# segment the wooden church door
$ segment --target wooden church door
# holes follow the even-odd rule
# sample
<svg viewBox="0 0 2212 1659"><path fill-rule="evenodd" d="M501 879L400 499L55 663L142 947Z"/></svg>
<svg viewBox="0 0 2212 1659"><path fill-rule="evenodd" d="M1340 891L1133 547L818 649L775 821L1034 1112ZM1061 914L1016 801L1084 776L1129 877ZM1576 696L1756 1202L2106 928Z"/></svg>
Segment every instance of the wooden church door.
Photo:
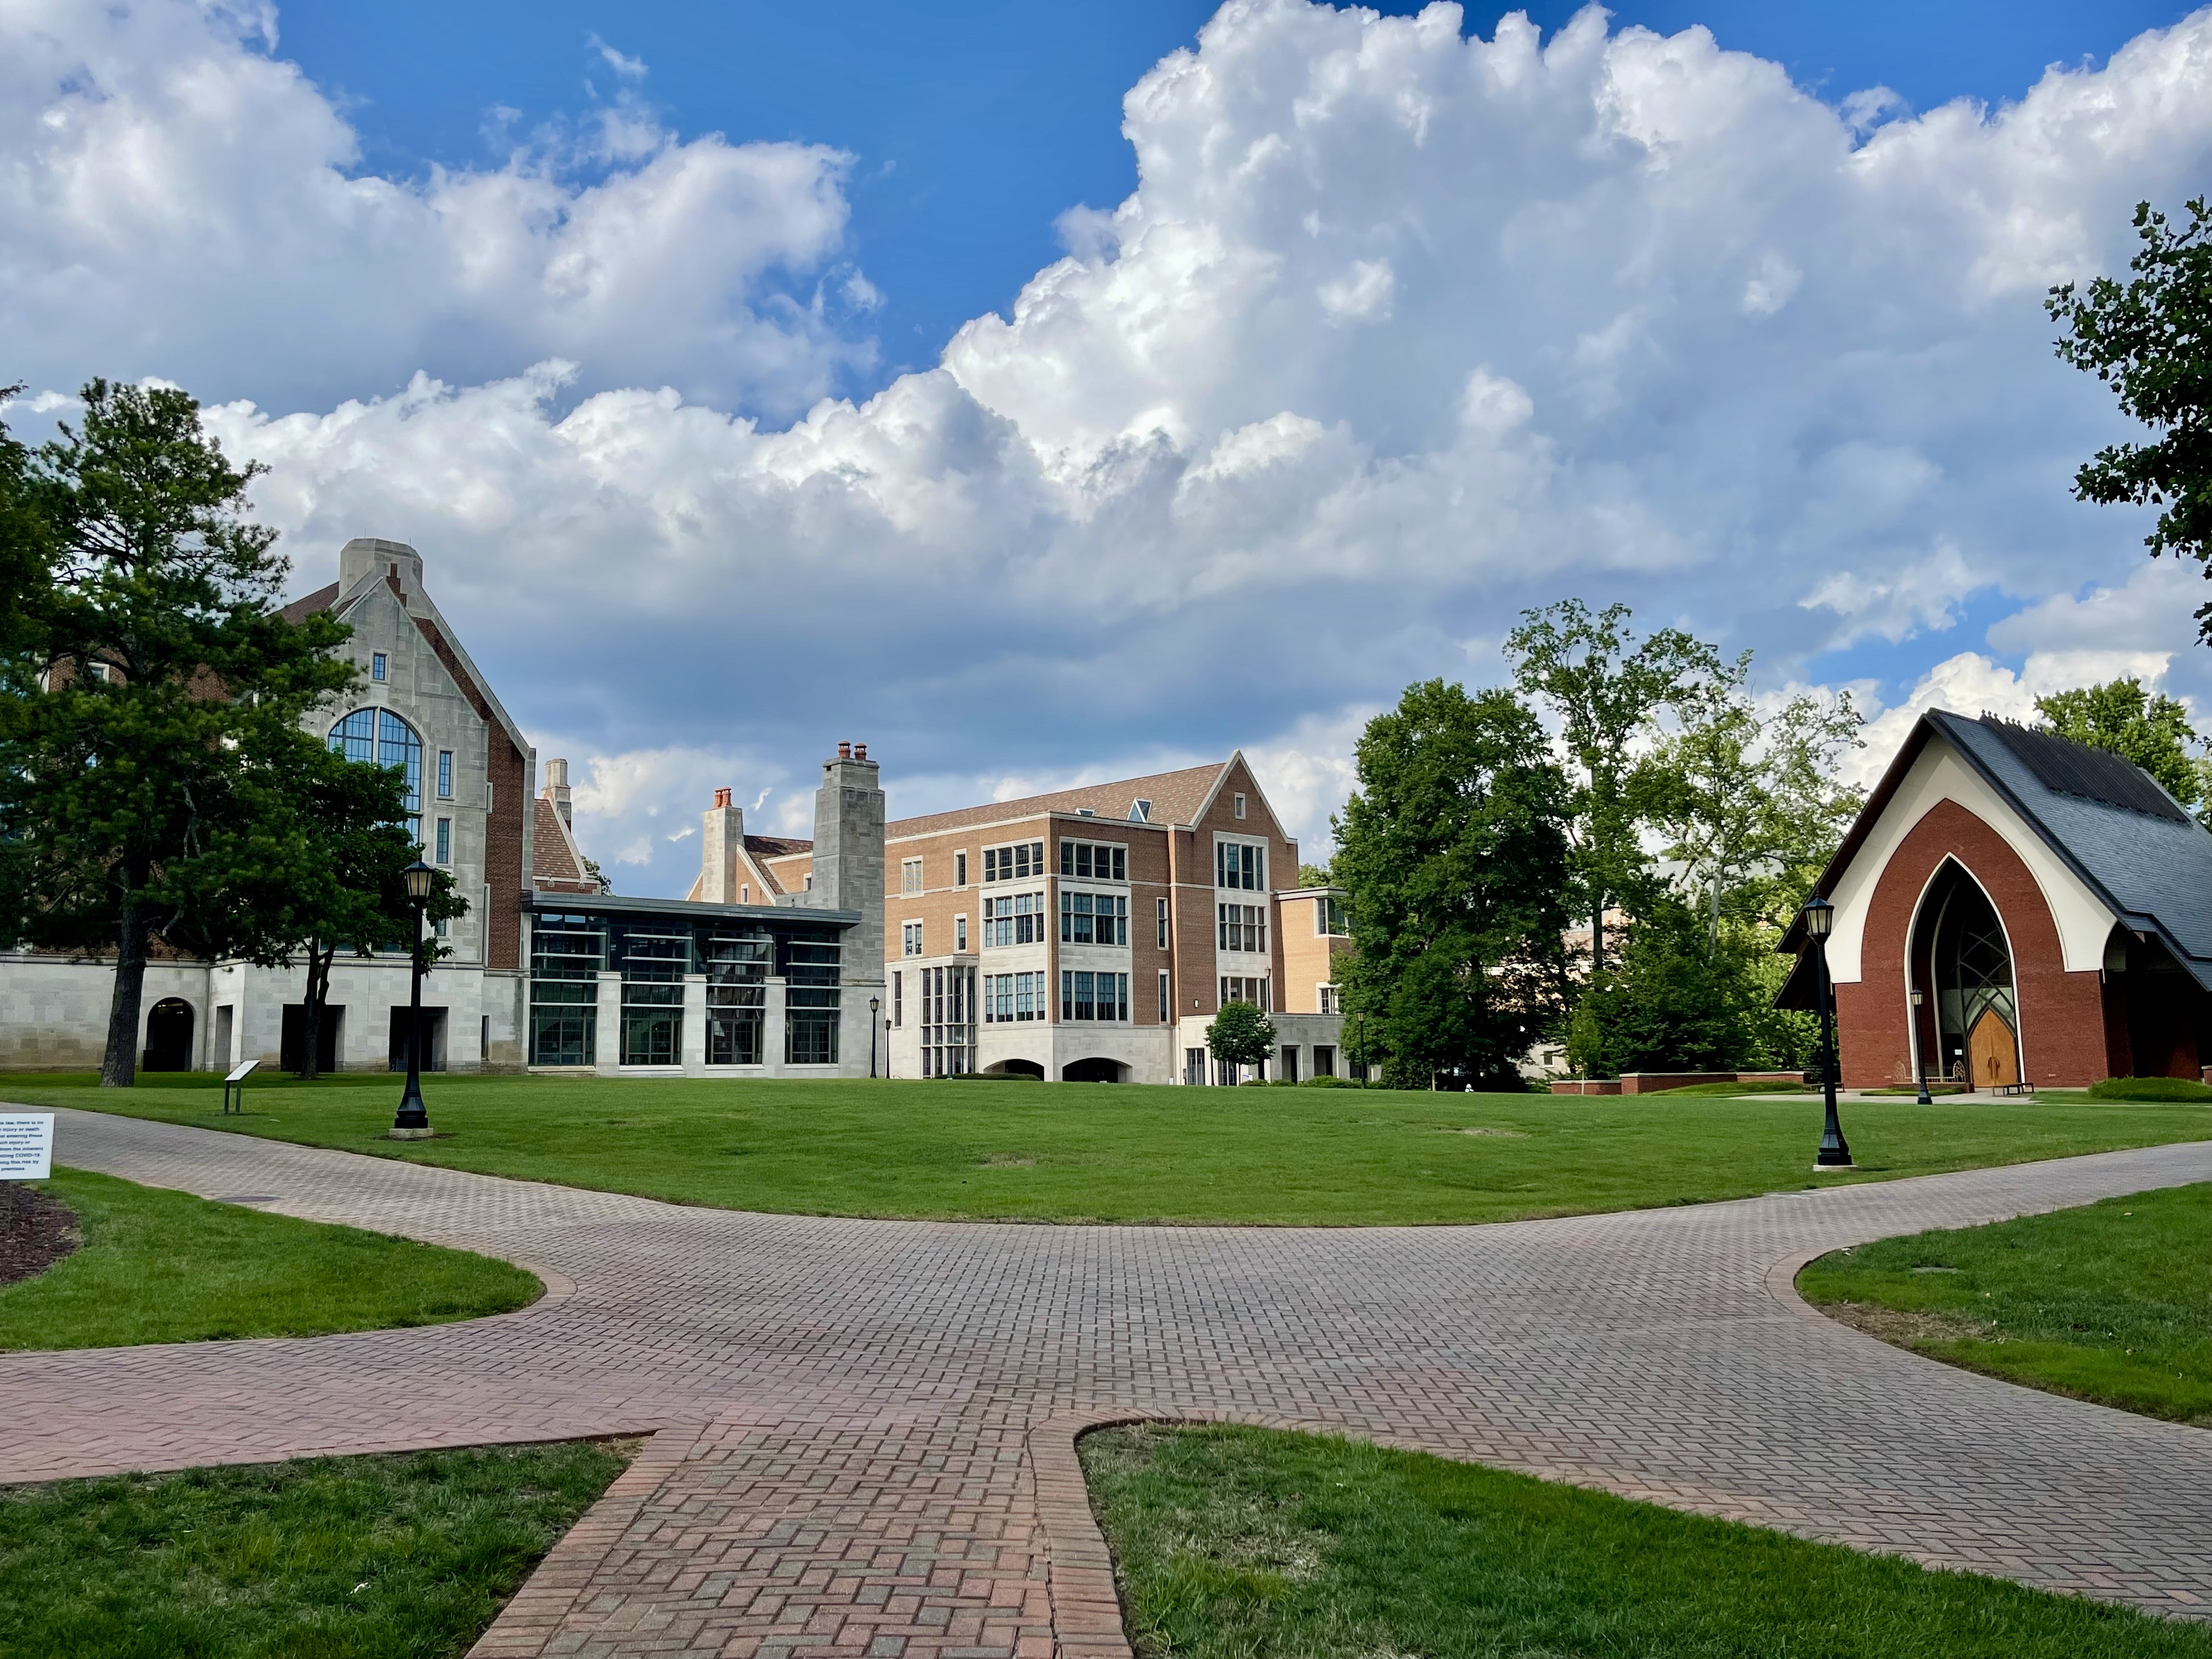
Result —
<svg viewBox="0 0 2212 1659"><path fill-rule="evenodd" d="M2020 1082L2017 1043L2014 1030L1994 1008L1988 1008L1976 1022L1969 1037L1969 1054L1972 1087L1986 1090Z"/></svg>

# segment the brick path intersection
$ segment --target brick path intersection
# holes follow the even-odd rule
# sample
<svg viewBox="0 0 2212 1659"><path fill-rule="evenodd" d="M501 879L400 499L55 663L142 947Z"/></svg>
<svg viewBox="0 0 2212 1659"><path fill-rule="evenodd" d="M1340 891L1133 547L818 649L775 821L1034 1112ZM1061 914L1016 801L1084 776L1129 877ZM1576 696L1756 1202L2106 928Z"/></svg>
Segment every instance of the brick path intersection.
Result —
<svg viewBox="0 0 2212 1659"><path fill-rule="evenodd" d="M319 1455L653 1431L646 1452L544 1563L476 1650L481 1655L720 1654L793 1659L1123 1659L1111 1580L1071 1449L1081 1425L1139 1416L1229 1419L1346 1431L1859 1547L2191 1616L2212 1616L2212 1435L2021 1389L1893 1350L1809 1312L1787 1290L1796 1267L1826 1249L2212 1177L2212 1143L2166 1147L1692 1207L1489 1226L1358 1229L1139 1228L875 1222L732 1212L488 1177L104 1115L61 1112L58 1160L134 1180L506 1256L541 1273L551 1292L518 1314L422 1330L0 1357L0 1482Z"/></svg>

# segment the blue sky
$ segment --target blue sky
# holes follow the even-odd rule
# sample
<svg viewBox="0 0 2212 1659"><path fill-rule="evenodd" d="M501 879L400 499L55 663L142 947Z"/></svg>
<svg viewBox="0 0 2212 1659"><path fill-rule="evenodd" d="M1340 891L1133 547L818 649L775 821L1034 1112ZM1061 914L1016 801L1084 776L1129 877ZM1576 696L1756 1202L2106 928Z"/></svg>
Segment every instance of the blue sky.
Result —
<svg viewBox="0 0 2212 1659"><path fill-rule="evenodd" d="M487 0L464 7L404 0L367 5L294 0L281 11L281 51L348 104L368 169L404 173L493 160L519 131L576 116L616 90L597 40L649 66L643 90L680 131L830 143L858 156L852 194L856 250L884 292L882 363L852 377L851 390L871 390L897 370L929 364L958 325L986 310L1005 311L1032 274L1061 252L1054 222L1072 204L1111 206L1136 185L1134 160L1120 131L1121 95L1161 56L1191 44L1215 7L1193 0L933 5L855 0L831 9L789 4ZM1920 110L1965 95L1992 102L2017 97L2051 64L2097 60L2146 28L2172 24L2191 9L2166 0L1869 0L1850 5L1747 0L1617 5L1614 21L1669 33L1702 23L1728 46L1781 62L1801 85L1832 98L1885 84ZM1522 9L1549 33L1579 8L1555 2ZM1467 23L1486 33L1506 8L1470 5ZM1372 9L1404 15L1421 7L1392 3Z"/></svg>
<svg viewBox="0 0 2212 1659"><path fill-rule="evenodd" d="M0 16L0 369L31 388L8 418L31 431L93 374L187 386L228 448L268 466L254 499L311 588L355 534L414 543L441 605L545 756L572 760L581 836L627 893L682 892L696 859L698 811L726 785L768 830L804 833L813 763L842 737L869 740L901 812L921 811L1249 752L1294 832L1320 850L1363 722L1418 678L1498 679L1500 641L1521 609L1573 595L1757 653L1759 686L1850 688L1870 714L1869 767L1927 705L2025 714L2039 692L2134 672L2212 707L2212 658L2192 638L2198 574L2144 558L2141 516L2072 502L2073 468L2126 429L2101 387L2054 360L2045 289L2125 264L2136 199L2174 204L2212 184L2212 14L2167 4L1669 5L1447 20L1268 0L1228 5L721 7L22 0Z"/></svg>

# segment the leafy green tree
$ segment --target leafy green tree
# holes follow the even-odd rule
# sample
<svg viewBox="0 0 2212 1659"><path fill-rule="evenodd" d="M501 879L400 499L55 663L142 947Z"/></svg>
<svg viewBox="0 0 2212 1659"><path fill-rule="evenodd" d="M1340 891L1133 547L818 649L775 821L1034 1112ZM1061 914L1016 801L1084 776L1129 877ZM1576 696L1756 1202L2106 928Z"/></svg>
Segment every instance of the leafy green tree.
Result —
<svg viewBox="0 0 2212 1659"><path fill-rule="evenodd" d="M1206 1030L1206 1044L1215 1060L1224 1066L1264 1064L1273 1055L1278 1030L1255 1003L1234 1000L1224 1006Z"/></svg>
<svg viewBox="0 0 2212 1659"><path fill-rule="evenodd" d="M438 870L422 915L422 936L416 939L417 915L404 887L404 872L422 854L407 817L404 769L352 761L307 732L304 742L286 747L275 759L288 770L281 789L290 820L286 835L305 852L299 867L276 864L265 878L244 881L227 891L226 899L244 914L229 931L246 942L243 953L261 966L289 966L303 960L306 969L299 1075L311 1081L319 1074L318 1039L327 1012L331 971L341 951L363 957L408 943L427 968L451 952L437 938L434 926L467 913L448 871Z"/></svg>
<svg viewBox="0 0 2212 1659"><path fill-rule="evenodd" d="M65 426L21 468L17 505L36 514L48 549L47 573L29 623L0 659L0 836L17 861L0 929L46 946L113 950L116 965L102 1084L126 1087L136 1079L135 1040L151 941L204 954L248 954L295 924L236 896L285 892L313 878L314 853L288 787L304 746L318 743L301 722L354 677L331 651L346 630L326 615L290 623L274 607L288 566L271 551L276 532L246 518L245 494L255 470L233 467L201 429L197 404L180 390L94 382L84 387L82 427Z"/></svg>
<svg viewBox="0 0 2212 1659"><path fill-rule="evenodd" d="M1653 747L1632 774L1629 795L1641 818L1667 839L1662 855L1682 866L1681 884L1698 895L1706 917L1708 951L1719 951L1725 917L1749 917L1784 925L1805 896L1863 803L1863 791L1839 781L1840 762L1859 743L1860 718L1847 693L1832 697L1808 692L1765 714L1746 690L1752 654L1746 651L1686 704L1682 721L1674 732L1652 731Z"/></svg>
<svg viewBox="0 0 2212 1659"><path fill-rule="evenodd" d="M33 617L40 607L50 581L51 530L30 497L30 452L0 423L0 653L19 647ZM21 385L0 388L0 409L21 391Z"/></svg>
<svg viewBox="0 0 2212 1659"><path fill-rule="evenodd" d="M1735 1070L1745 1063L1754 1043L1750 1013L1757 989L1739 952L1709 945L1699 916L1678 899L1662 892L1650 896L1624 937L1618 967L1591 985L1577 1006L1567 1037L1569 1062L1583 1076L1609 1076L1625 1072Z"/></svg>
<svg viewBox="0 0 2212 1659"><path fill-rule="evenodd" d="M1299 886L1308 889L1327 887L1333 884L1328 864L1301 863L1298 872Z"/></svg>
<svg viewBox="0 0 2212 1659"><path fill-rule="evenodd" d="M1629 607L1616 603L1595 614L1578 599L1524 612L1505 644L1522 695L1552 709L1578 776L1569 802L1577 903L1592 925L1590 973L1601 973L1605 964L1607 911L1619 902L1635 902L1650 880L1629 786L1635 763L1631 745L1662 710L1684 703L1724 670L1714 648L1678 629L1665 629L1638 641L1631 629Z"/></svg>
<svg viewBox="0 0 2212 1659"><path fill-rule="evenodd" d="M2123 411L2159 434L2154 442L2108 445L2077 471L2074 494L2086 501L2157 506L2163 508L2145 543L2154 557L2170 551L2206 562L2212 576L2212 218L2202 197L2186 203L2190 223L2178 229L2146 202L2137 204L2133 221L2141 244L2130 265L2136 276L2126 283L2100 276L2081 291L2071 282L2051 289L2046 310L2067 331L2056 345L2061 358L2112 386ZM2201 637L2212 643L2212 602L2197 610Z"/></svg>
<svg viewBox="0 0 2212 1659"><path fill-rule="evenodd" d="M2212 770L2203 755L2191 752L2205 746L2180 702L2162 694L2149 694L2136 678L2126 677L2100 684L2039 696L2035 704L2045 726L2056 735L2120 755L2148 772L2184 806L2199 811L2200 817L2212 812Z"/></svg>
<svg viewBox="0 0 2212 1659"><path fill-rule="evenodd" d="M1476 693L1436 680L1408 687L1397 707L1371 720L1357 746L1358 786L1335 823L1334 884L1346 890L1353 949L1339 967L1346 1012L1364 1030L1363 1050L1384 1054L1386 1080L1425 1087L1437 1078L1518 1088L1517 1060L1540 1030L1556 1025L1561 1011L1569 787L1532 710L1505 689Z"/></svg>

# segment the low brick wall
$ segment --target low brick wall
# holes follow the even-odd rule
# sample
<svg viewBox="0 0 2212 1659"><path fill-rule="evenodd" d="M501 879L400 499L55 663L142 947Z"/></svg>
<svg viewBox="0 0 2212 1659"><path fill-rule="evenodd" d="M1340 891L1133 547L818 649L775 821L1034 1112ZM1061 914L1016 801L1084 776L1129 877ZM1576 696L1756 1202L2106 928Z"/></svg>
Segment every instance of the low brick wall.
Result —
<svg viewBox="0 0 2212 1659"><path fill-rule="evenodd" d="M1778 1082L1801 1083L1802 1073L1785 1071L1682 1073L1627 1073L1616 1079L1555 1079L1549 1087L1553 1094L1605 1096L1651 1094L1697 1085Z"/></svg>

